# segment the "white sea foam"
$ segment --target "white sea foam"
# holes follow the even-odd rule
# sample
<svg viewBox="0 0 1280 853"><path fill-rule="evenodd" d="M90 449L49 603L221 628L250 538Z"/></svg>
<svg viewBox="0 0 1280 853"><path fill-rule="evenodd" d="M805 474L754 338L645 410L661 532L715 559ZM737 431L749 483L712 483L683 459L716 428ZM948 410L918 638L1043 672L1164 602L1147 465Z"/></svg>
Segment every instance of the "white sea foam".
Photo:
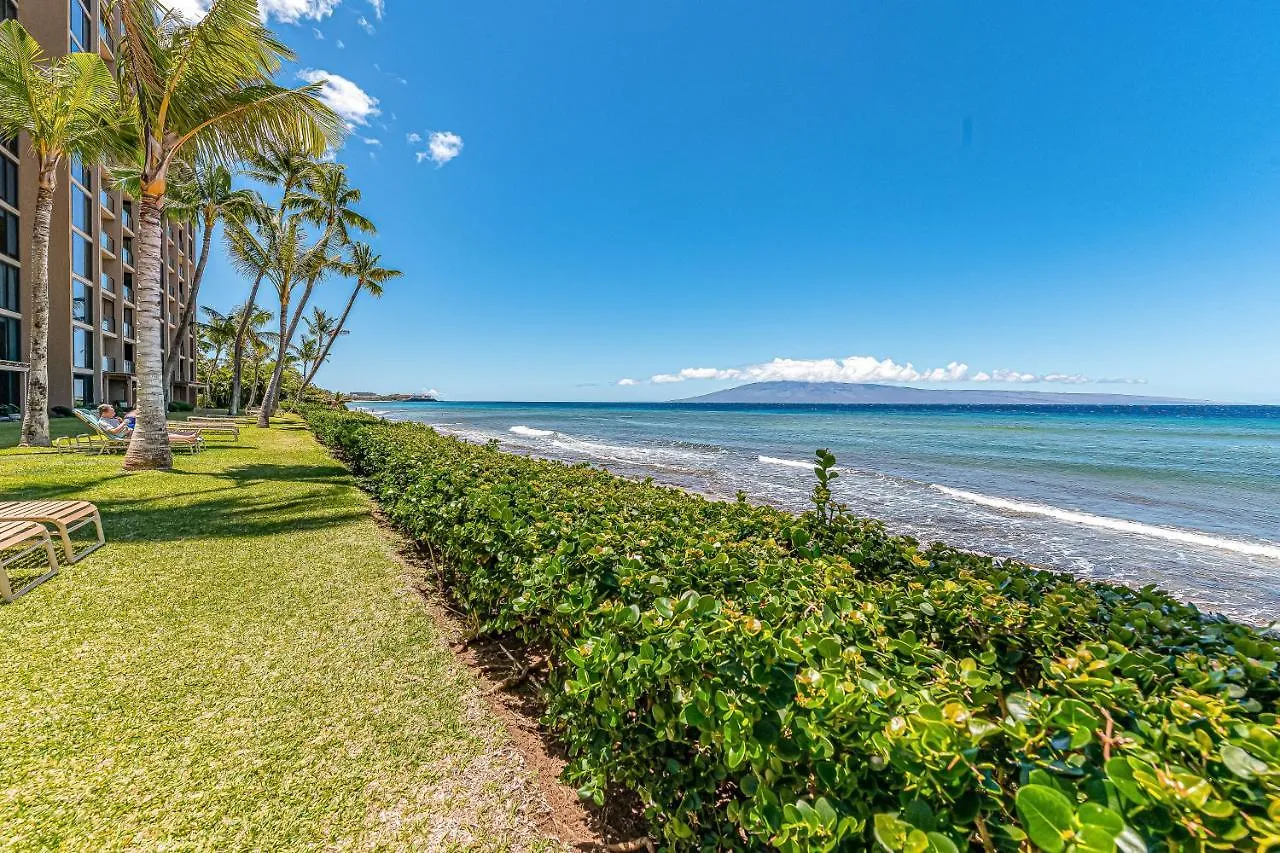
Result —
<svg viewBox="0 0 1280 853"><path fill-rule="evenodd" d="M814 463L773 457L763 455L759 455L757 458L758 463L784 466L808 470L812 470L816 467Z"/></svg>
<svg viewBox="0 0 1280 853"><path fill-rule="evenodd" d="M522 425L516 425L509 428L509 432L517 435L540 438L552 436L556 433L551 430L544 430Z"/></svg>
<svg viewBox="0 0 1280 853"><path fill-rule="evenodd" d="M1046 517L1065 522L1101 529L1150 537L1197 546L1280 560L1280 546L1229 539L1199 532L1159 526L1063 509L1047 505L995 497L934 484L932 488L949 496L990 508Z"/></svg>

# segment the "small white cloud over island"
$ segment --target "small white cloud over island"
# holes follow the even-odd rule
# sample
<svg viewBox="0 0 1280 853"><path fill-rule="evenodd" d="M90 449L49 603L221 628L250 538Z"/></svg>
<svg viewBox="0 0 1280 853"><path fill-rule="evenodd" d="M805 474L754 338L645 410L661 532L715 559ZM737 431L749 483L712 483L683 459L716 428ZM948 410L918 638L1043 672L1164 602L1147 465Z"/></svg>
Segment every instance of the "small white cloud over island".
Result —
<svg viewBox="0 0 1280 853"><path fill-rule="evenodd" d="M988 371L973 371L966 363L953 361L942 367L919 369L909 362L900 364L888 358L878 359L872 356L850 356L839 359L800 359L776 358L771 361L739 368L689 367L673 373L657 373L642 381L655 384L665 384L699 380L754 382L779 381L863 383L1029 383L1082 384L1094 381L1083 375L1053 372L1042 374L1000 368ZM616 383L621 386L641 385L642 380L627 378ZM1143 380L1110 380L1101 381L1140 384Z"/></svg>

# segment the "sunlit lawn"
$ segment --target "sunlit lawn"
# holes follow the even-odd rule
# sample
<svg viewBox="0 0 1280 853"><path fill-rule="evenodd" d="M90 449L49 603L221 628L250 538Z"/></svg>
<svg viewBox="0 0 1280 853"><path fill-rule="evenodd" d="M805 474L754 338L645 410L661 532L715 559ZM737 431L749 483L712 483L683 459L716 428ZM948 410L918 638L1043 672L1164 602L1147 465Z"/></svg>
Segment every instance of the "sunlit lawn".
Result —
<svg viewBox="0 0 1280 853"><path fill-rule="evenodd" d="M85 498L102 508L109 544L13 604L0 606L0 846L21 848L262 849L336 847L435 849L539 846L520 811L529 804L524 770L408 584L388 537L374 523L367 498L301 426L247 430L240 445L217 443L201 455L177 457L175 472L122 475L120 457L0 452L0 498Z"/></svg>

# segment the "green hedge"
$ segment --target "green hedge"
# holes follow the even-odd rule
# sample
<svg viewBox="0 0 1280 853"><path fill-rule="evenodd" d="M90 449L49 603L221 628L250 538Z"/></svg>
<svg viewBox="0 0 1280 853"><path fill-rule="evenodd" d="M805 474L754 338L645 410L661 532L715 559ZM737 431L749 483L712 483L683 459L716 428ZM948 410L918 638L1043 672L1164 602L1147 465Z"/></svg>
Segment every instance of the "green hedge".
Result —
<svg viewBox="0 0 1280 853"><path fill-rule="evenodd" d="M446 437L418 424L387 424L359 414L310 409L310 425L365 481L397 525L444 557L450 590L490 633L512 633L548 654L546 721L570 751L566 777L597 803L616 785L635 791L644 803L655 835L671 848L825 850L875 846L896 851L978 849L1113 850L1280 848L1280 643L1240 624L1212 620L1159 592L1092 583L888 534L879 523L850 517L819 484L813 510L801 517L740 501L720 502L591 469L523 457Z"/></svg>

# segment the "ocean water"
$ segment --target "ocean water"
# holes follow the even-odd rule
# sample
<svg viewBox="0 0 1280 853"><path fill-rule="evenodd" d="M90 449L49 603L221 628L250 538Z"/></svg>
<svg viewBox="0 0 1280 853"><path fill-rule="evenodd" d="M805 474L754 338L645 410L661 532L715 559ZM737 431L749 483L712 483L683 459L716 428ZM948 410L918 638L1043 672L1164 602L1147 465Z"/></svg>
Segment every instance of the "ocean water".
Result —
<svg viewBox="0 0 1280 853"><path fill-rule="evenodd" d="M642 476L730 499L740 490L755 500L802 511L813 482L813 450L830 447L841 471L834 493L856 513L880 519L894 531L1096 579L1139 586L1152 583L1203 608L1257 624L1280 621L1280 407L929 406L450 403L362 403L386 419L419 421L475 442L495 439L507 449L555 459L590 462L627 476Z"/></svg>

